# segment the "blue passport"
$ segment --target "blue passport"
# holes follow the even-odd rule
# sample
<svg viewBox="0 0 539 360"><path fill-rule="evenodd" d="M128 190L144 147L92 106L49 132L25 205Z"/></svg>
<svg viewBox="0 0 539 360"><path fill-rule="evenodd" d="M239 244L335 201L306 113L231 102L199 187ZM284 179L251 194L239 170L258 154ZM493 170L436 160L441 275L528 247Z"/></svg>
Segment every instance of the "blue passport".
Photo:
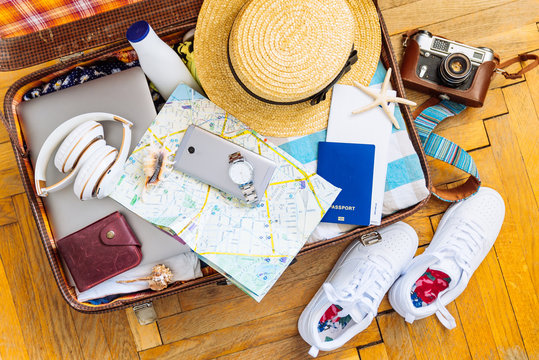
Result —
<svg viewBox="0 0 539 360"><path fill-rule="evenodd" d="M342 190L321 221L325 222L370 226L371 207L373 183L375 146L367 144L338 143L332 142L320 142L318 149L318 158L317 173L332 184L342 189Z"/></svg>

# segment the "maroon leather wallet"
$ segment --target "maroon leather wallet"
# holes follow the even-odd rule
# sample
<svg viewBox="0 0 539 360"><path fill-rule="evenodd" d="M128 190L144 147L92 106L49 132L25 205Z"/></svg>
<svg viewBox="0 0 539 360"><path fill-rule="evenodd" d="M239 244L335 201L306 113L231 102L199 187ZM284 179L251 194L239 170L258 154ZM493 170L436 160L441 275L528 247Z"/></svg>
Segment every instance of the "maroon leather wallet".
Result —
<svg viewBox="0 0 539 360"><path fill-rule="evenodd" d="M56 241L58 250L70 272L78 290L82 292L102 282L138 265L142 259L141 246L125 219L119 212L115 212L76 232Z"/></svg>

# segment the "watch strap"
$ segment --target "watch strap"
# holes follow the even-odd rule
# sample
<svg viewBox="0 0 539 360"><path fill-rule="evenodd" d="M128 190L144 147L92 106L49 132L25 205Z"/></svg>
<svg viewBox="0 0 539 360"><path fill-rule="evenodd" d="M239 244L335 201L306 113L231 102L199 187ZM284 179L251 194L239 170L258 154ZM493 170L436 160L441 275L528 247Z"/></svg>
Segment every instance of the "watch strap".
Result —
<svg viewBox="0 0 539 360"><path fill-rule="evenodd" d="M252 181L250 182L239 186L247 203L253 203L259 200L253 183ZM239 151L229 155L229 164L231 164L235 163L239 161L245 161L243 157Z"/></svg>
<svg viewBox="0 0 539 360"><path fill-rule="evenodd" d="M248 183L240 186L240 190L241 189L247 203L253 203L257 201L258 201L258 197L253 182Z"/></svg>
<svg viewBox="0 0 539 360"><path fill-rule="evenodd" d="M234 153L233 153L229 155L229 164L231 164L235 162L241 160L245 160L239 151Z"/></svg>

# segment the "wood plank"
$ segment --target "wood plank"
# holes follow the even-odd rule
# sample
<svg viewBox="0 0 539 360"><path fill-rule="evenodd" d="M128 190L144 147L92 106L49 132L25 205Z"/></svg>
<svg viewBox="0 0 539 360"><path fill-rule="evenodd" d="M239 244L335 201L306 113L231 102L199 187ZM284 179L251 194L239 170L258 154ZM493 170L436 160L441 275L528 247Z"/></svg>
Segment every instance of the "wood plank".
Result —
<svg viewBox="0 0 539 360"><path fill-rule="evenodd" d="M476 280L479 285L480 297L477 293L477 289L466 290L457 300L457 304L472 356L476 358L486 358L479 354L489 353L491 349L483 347L487 344L493 345L490 339L494 339L495 345L492 349L497 349L498 354L492 357L521 359L526 357L522 340L501 271L495 251L491 251L476 271L470 282L472 285ZM474 157L481 168L488 169L489 165L495 163L491 147L475 151ZM499 177L489 170L482 178L484 186L500 189ZM436 229L443 214L430 216L434 229ZM464 305L460 301L469 301L469 308L464 311L460 310ZM480 336L475 335L482 331L487 333ZM484 342L482 336L487 336ZM478 303L480 308L475 309ZM491 180L495 178L495 184ZM478 330L473 328L477 326Z"/></svg>
<svg viewBox="0 0 539 360"><path fill-rule="evenodd" d="M2 167L0 170L0 184L3 184L0 187L0 198L3 198L14 195L24 193L24 187L21 180L18 169L16 167L12 167L5 169Z"/></svg>
<svg viewBox="0 0 539 360"><path fill-rule="evenodd" d="M457 327L450 330L446 328L440 323L435 315L431 316L431 317L434 322L433 326L430 331L434 331L437 335L441 346L440 350L446 359L471 359L471 355L462 326L460 319L460 315L454 301L446 306L447 310L451 313L457 323Z"/></svg>
<svg viewBox="0 0 539 360"><path fill-rule="evenodd" d="M218 329L237 325L243 322L250 321L258 317L265 317L288 309L306 305L312 298L322 284L326 277L325 273L312 276L299 282L291 282L274 286L262 301L258 303L249 297L240 297L221 302L214 305L183 312L160 320L158 325L164 344L213 331Z"/></svg>
<svg viewBox="0 0 539 360"><path fill-rule="evenodd" d="M416 358L419 360L425 360L446 359L445 355L440 350L444 343L440 341L437 335L437 332L433 331L435 324L438 320L431 316L424 319L417 320L411 324L405 323L408 330Z"/></svg>
<svg viewBox="0 0 539 360"><path fill-rule="evenodd" d="M0 143L0 163L2 167L2 169L6 169L15 168L17 167L12 147L10 142L3 142L5 143Z"/></svg>
<svg viewBox="0 0 539 360"><path fill-rule="evenodd" d="M144 325L140 325L134 312L133 308L129 308L125 310L125 311L129 325L135 344L137 351L141 351L161 345L162 343L156 321L150 324Z"/></svg>
<svg viewBox="0 0 539 360"><path fill-rule="evenodd" d="M424 28L430 25L450 20L472 13L509 3L511 1L505 0L490 1L486 0L471 0L464 2L449 2L442 0L421 0L384 10L383 15L390 35L397 34L413 28Z"/></svg>
<svg viewBox="0 0 539 360"><path fill-rule="evenodd" d="M372 346L361 348L359 351L359 353L361 360L389 360L388 353L387 355L386 347L384 343L380 343Z"/></svg>
<svg viewBox="0 0 539 360"><path fill-rule="evenodd" d="M378 1L379 8L383 11L384 10L389 9L411 3L414 1L420 1L418 0L385 0L381 1Z"/></svg>
<svg viewBox="0 0 539 360"><path fill-rule="evenodd" d="M0 327L0 359L30 359L26 348L25 341L17 313L8 281L3 264L0 260L0 290L0 302L2 305Z"/></svg>
<svg viewBox="0 0 539 360"><path fill-rule="evenodd" d="M27 255L23 245L25 240L22 235L17 223L0 227L0 234L3 244L0 248L0 255L10 287L13 300L19 320L23 337L25 342L28 354L31 359L45 359L62 358L60 351L57 349L56 340L50 332L49 325L53 320L47 319L42 307L40 293L33 281L34 274L29 270L28 261L25 260ZM44 287L46 284L39 284L39 287Z"/></svg>
<svg viewBox="0 0 539 360"><path fill-rule="evenodd" d="M458 144L462 148L466 151L469 151L487 146L489 146L489 140L484 125L482 121L471 121L473 122L468 122L461 125L447 128L439 130L435 128L435 132L439 135Z"/></svg>
<svg viewBox="0 0 539 360"><path fill-rule="evenodd" d="M12 201L10 197L6 197L8 198L0 198L0 226L1 226L13 223L17 221L17 220L15 212Z"/></svg>
<svg viewBox="0 0 539 360"><path fill-rule="evenodd" d="M116 311L109 313L105 313L101 315L102 328L105 334L105 341L107 341L113 359L133 359L138 360L139 358L136 350L136 346L132 335L130 329L126 313L123 311Z"/></svg>
<svg viewBox="0 0 539 360"><path fill-rule="evenodd" d="M39 294L39 307L43 309L44 315L42 319L46 324L51 334L51 340L58 339L62 339L62 341L55 341L55 345L59 354L64 358L81 358L82 354L70 310L58 290L52 271L43 251L43 246L38 232L25 194L21 194L13 197L13 204L15 208L22 237L25 240L19 245L25 253L24 257L28 264L28 269L37 287Z"/></svg>
<svg viewBox="0 0 539 360"><path fill-rule="evenodd" d="M448 119L439 124L436 128L436 133L449 128L461 126L471 122L482 122L481 120L505 114L508 112L502 89L498 88L489 91L486 97L484 106L479 108L469 107L459 114ZM454 141L460 141L460 137L454 137Z"/></svg>
<svg viewBox="0 0 539 360"><path fill-rule="evenodd" d="M487 316L477 278L472 276L465 290L455 301L462 327L466 336L466 341L473 359L481 360L484 359L498 359L499 357L496 350L496 346ZM493 279L490 281L499 281L504 279Z"/></svg>
<svg viewBox="0 0 539 360"><path fill-rule="evenodd" d="M488 318L488 322L483 322L483 326L488 325L492 333L496 346L500 358L525 359L526 354L514 312L502 272L498 261L498 257L495 250L491 250L485 259L474 274L472 279L476 279L479 286L482 302ZM484 173L482 177L483 185L489 187L496 189L502 193L503 189L500 178L495 167L490 164L495 164L495 160L492 152L492 148L486 148L477 151L474 156L480 167L485 169ZM467 337L473 354L473 346L470 342L469 335ZM498 243L505 240L500 236L497 240ZM463 316L461 312L461 321ZM466 334L468 332L465 327Z"/></svg>
<svg viewBox="0 0 539 360"><path fill-rule="evenodd" d="M298 355L306 356L309 346L298 336L297 321L299 316L303 310L303 306L294 309L242 323L236 326L217 330L141 352L140 356L141 360L158 358L163 359L176 359L181 356L185 358L211 358L229 355L234 357L238 354L251 353L250 349L271 346L276 343L284 342L288 344L293 343L292 347L296 348ZM336 351L348 349L380 340L379 332L374 321L370 326ZM273 350L267 354L281 353Z"/></svg>
<svg viewBox="0 0 539 360"><path fill-rule="evenodd" d="M404 219L404 222L413 227L417 234L418 235L419 245L423 245L429 243L432 238L433 234L433 230L430 222L428 217L423 217L419 218L413 217Z"/></svg>
<svg viewBox="0 0 539 360"><path fill-rule="evenodd" d="M358 352L356 348L352 348L350 349L325 355L318 357L318 359L323 360L360 360L360 358Z"/></svg>
<svg viewBox="0 0 539 360"><path fill-rule="evenodd" d="M0 126L0 143L9 142L9 136L5 127L4 127L2 123Z"/></svg>
<svg viewBox="0 0 539 360"><path fill-rule="evenodd" d="M539 142L538 138L539 132L539 113L535 110L533 100L530 93L530 89L538 86L529 86L528 83L522 83L502 89L505 97L510 113L509 120L511 123L511 128L518 142L520 153L525 164L527 176L530 180L531 185L535 196L536 204L539 204L539 183L532 179L539 179ZM537 281L539 280L537 272L539 268L535 268L533 272L535 284L538 285Z"/></svg>
<svg viewBox="0 0 539 360"><path fill-rule="evenodd" d="M528 89L530 93L532 100L534 104L536 114L539 114L539 87L536 85L539 84L539 68L535 68L529 72L524 75L527 81L526 84L528 85Z"/></svg>
<svg viewBox="0 0 539 360"><path fill-rule="evenodd" d="M503 132L512 131L507 128L510 124L506 115L485 122L492 143L490 155L487 149L483 150L486 162L497 165L486 167L482 172L482 178L486 185L495 189L503 196L506 206L506 212L503 226L494 246L506 287L506 290L510 297L510 303L496 293L503 292L498 286L497 291L489 291L485 290L485 294L490 294L491 302L499 301L505 311L511 307L513 309L525 350L530 358L539 357L539 326L533 315L538 306L537 291L533 285L528 266L525 259L525 248L528 243L536 243L537 234L532 234L532 238L522 238L519 232L526 227L533 228L536 220L530 220L526 213L526 204L521 204L521 196L525 196L530 193L530 185L520 184L515 189L515 175L525 170L515 170L515 166L522 167L522 160L519 156L503 161L503 153L508 150L510 158L512 154L512 136ZM494 334L498 346L502 345L502 349L507 354L522 354L515 327L511 322L511 316L499 316L500 310L496 304L492 304L487 307L492 319L496 316L501 317L498 322L493 322L495 329ZM513 341L503 340L504 335ZM528 211L537 211L531 207ZM483 276L485 282L488 276ZM502 357L508 356L501 353Z"/></svg>
<svg viewBox="0 0 539 360"><path fill-rule="evenodd" d="M539 6L535 0L521 0L507 3L501 6L492 7L471 13L446 21L431 23L427 29L432 33L456 41L473 46L483 46L491 48L500 55L502 59L513 57L515 54L539 48L539 38L537 34L537 27L533 32L533 27L538 20ZM430 14L426 15L427 20L421 19L415 15L407 17L398 12L398 8L394 8L383 13L386 24L393 22L398 24L406 18L406 26L392 25L396 28L401 28L403 30L392 32L392 43L399 60L402 53L402 47L401 32L419 27L426 21L430 22ZM513 80L506 83L514 83L522 80ZM511 16L500 16L501 13L506 14L511 14ZM392 15L384 15L389 11ZM426 4L427 9L432 9Z"/></svg>
<svg viewBox="0 0 539 360"><path fill-rule="evenodd" d="M297 335L297 320L304 307L299 307L268 316L259 318L233 326L192 337L188 339L178 341L153 349L141 352L140 355L141 360L148 359L176 359L180 356L186 358L213 358L241 351L253 347L285 339ZM223 344L229 344L224 347Z"/></svg>
<svg viewBox="0 0 539 360"><path fill-rule="evenodd" d="M416 358L415 355L414 350L410 336L404 320L398 313L394 312L382 315L377 318L377 319L385 346L385 348L390 359L401 360L412 360Z"/></svg>
<svg viewBox="0 0 539 360"><path fill-rule="evenodd" d="M101 318L104 316L100 314L84 314L72 309L70 309L76 331L80 344L84 359L96 359L105 360L114 359L109 348L103 328Z"/></svg>
<svg viewBox="0 0 539 360"><path fill-rule="evenodd" d="M298 335L283 340L251 348L246 350L217 358L222 360L237 359L244 359L248 360L255 359L281 359L286 360L310 358L307 354L310 346ZM342 352L348 349L355 349L356 347L365 346L371 343L380 341L379 332L375 322L373 322L369 327L346 343L341 347L335 350L328 352L321 351L319 356L323 357L328 355ZM375 341L365 342L370 339Z"/></svg>
<svg viewBox="0 0 539 360"><path fill-rule="evenodd" d="M522 150L519 145L521 141L514 129L519 126L514 122L521 121L513 118L520 117L519 113L513 114L512 111L509 115L500 117L487 121L487 127L493 146L493 153L502 177L502 182L506 191L512 191L507 204L512 213L521 225L517 229L517 233L520 237L525 260L530 270L531 280L537 290L539 286L539 248L532 239L539 239L539 234L533 229L539 218L539 211L533 189L532 182L527 175L528 168L524 159ZM522 142L525 146L526 152L530 157L530 163L535 164L539 163L539 152L529 149L528 145L523 138ZM535 120L539 126L539 119L526 119L530 122L531 130L539 127L533 124ZM537 133L531 135L534 139L537 148ZM530 139L526 134L521 136Z"/></svg>
<svg viewBox="0 0 539 360"><path fill-rule="evenodd" d="M174 294L175 295L168 296L163 298L157 299L153 301L153 305L156 312L158 318L162 318L176 314L182 311L178 295Z"/></svg>

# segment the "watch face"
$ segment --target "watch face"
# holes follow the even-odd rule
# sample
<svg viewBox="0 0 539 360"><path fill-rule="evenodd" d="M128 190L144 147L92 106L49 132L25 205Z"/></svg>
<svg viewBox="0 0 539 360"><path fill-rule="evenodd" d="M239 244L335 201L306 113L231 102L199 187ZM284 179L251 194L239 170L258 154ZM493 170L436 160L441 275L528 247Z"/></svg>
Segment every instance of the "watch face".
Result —
<svg viewBox="0 0 539 360"><path fill-rule="evenodd" d="M229 169L229 175L232 181L237 184L240 185L248 183L253 180L253 168L249 163L245 162L238 162L231 165Z"/></svg>

